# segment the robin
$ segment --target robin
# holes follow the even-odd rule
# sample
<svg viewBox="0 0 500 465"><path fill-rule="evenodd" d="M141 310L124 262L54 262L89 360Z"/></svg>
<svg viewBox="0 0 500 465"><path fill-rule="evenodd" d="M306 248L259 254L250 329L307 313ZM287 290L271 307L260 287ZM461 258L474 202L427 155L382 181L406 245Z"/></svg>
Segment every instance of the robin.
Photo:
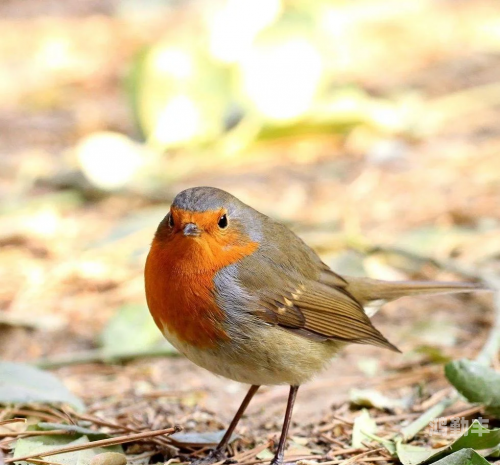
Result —
<svg viewBox="0 0 500 465"><path fill-rule="evenodd" d="M358 277L340 276L323 263L317 254L288 228L252 208L225 191L210 187L197 187L182 191L175 198L169 211L157 228L145 265L145 287L148 306L156 324L170 343L195 364L216 374L251 386L241 405L219 445L201 462L208 464L224 459L226 447L237 424L260 385L289 384L290 390L281 436L271 465L282 465L286 440L298 388L326 366L342 348L351 343L373 345L399 352L373 325L368 316L374 307L403 296L414 295L472 291L478 288L477 284L454 282L390 282Z"/></svg>

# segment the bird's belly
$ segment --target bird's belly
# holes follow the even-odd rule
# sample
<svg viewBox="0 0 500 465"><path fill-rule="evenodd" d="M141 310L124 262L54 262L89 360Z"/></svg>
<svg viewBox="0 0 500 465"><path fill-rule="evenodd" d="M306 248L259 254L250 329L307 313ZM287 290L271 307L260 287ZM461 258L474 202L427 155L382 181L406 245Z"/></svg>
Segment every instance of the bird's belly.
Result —
<svg viewBox="0 0 500 465"><path fill-rule="evenodd" d="M171 344L191 361L197 365L221 376L243 383L257 385L276 385L280 384L299 385L309 380L326 366L331 358L337 354L344 344L333 341L314 341L291 333L278 327L268 326L262 326L252 329L247 338L239 340L232 339L210 349L196 347L181 340L165 327L164 334Z"/></svg>

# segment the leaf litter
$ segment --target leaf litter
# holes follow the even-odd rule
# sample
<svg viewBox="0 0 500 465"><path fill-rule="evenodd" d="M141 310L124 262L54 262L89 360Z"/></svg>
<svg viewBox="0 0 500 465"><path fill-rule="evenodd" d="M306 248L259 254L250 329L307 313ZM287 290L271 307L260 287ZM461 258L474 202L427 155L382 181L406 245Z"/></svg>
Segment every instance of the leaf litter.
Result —
<svg viewBox="0 0 500 465"><path fill-rule="evenodd" d="M125 455L131 463L183 462L206 453L227 423L244 389L205 375L159 342L143 310L142 265L153 231L174 193L189 184L215 184L252 200L252 204L289 224L335 268L389 279L396 276L424 279L489 279L499 275L500 193L498 186L500 135L498 131L498 66L493 35L488 35L490 1L474 5L426 10L425 22L401 18L382 34L388 42L406 45L378 52L359 58L358 69L347 70L351 85L371 89L359 93L368 104L378 102L370 96L398 88L410 95L415 89L431 97L415 114L428 116L397 135L354 124L347 132L309 135L296 125L296 133L281 129L280 138L269 143L261 142L240 158L182 150L160 157L153 176L120 192L104 192L91 185L61 154L72 150L82 134L116 127L132 135L132 123L124 115L117 76L123 71L110 55L127 59L167 27L159 20L133 38L129 28L111 15L50 19L50 28L43 21L2 19L3 35L25 48L26 60L16 72L32 74L40 53L40 44L51 43L53 30L66 39L77 63L87 63L86 73L69 61L64 72L37 72L40 87L19 86L18 93L1 94L11 112L1 112L0 192L9 194L0 214L0 259L3 264L0 294L0 350L5 361L37 364L53 371L27 377L38 382L19 390L19 375L0 375L0 463L12 463L14 451L43 455L38 447L59 448L58 454L27 458L38 464L69 463L118 465ZM444 465L489 463L498 457L498 378L499 318L491 324L491 298L480 295L394 302L377 315L377 326L400 341L407 354L398 360L371 347L350 348L317 380L301 388L286 460L306 463L418 463L423 459ZM231 455L242 464L263 463L270 460L281 423L285 390L264 388L243 420L230 447ZM487 52L473 55L440 36L438 48L427 27L441 29L442 18L462 26L458 36L480 48L487 42ZM457 420L469 422L479 418L490 420L482 438L455 427ZM364 28L353 54L380 42L369 40L371 28ZM359 388L357 399L367 410L349 404L348 388ZM392 73L380 73L375 57L392 66ZM106 446L122 444L120 452L100 451L104 439ZM18 58L17 49L1 66L13 73L12 57ZM41 0L25 0L23 8L36 10ZM81 3L71 0L57 7L71 11ZM359 359L376 360L367 370L357 364ZM167 436L178 423L185 431ZM17 364L14 371L36 370ZM117 340L127 338L129 352ZM135 340L134 324L143 328ZM73 410L69 405L86 406L84 411ZM5 56L9 55L10 42L5 42ZM433 328L422 338L422 327Z"/></svg>

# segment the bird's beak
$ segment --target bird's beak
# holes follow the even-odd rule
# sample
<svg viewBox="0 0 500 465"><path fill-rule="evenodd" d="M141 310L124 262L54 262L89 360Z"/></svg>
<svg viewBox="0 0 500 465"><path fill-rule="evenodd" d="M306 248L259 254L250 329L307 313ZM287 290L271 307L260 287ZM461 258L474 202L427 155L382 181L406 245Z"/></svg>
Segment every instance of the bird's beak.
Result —
<svg viewBox="0 0 500 465"><path fill-rule="evenodd" d="M183 230L183 234L186 236L199 236L201 233L201 231L196 224L192 223L188 223L184 226Z"/></svg>

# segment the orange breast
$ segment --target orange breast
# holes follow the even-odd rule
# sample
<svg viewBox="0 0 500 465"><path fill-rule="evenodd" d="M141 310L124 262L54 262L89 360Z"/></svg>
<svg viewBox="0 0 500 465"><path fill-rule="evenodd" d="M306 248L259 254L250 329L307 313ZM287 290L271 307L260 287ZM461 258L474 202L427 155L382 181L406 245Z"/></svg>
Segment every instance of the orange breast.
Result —
<svg viewBox="0 0 500 465"><path fill-rule="evenodd" d="M159 329L164 332L165 327L180 340L198 348L208 348L216 346L218 342L228 340L228 336L224 330L225 313L219 308L214 297L214 275L221 269L252 253L258 246L253 242L240 242L236 245L228 246L226 241L220 241L212 237L194 239L173 234L168 240L154 239L146 262L145 273L145 284L148 307Z"/></svg>

